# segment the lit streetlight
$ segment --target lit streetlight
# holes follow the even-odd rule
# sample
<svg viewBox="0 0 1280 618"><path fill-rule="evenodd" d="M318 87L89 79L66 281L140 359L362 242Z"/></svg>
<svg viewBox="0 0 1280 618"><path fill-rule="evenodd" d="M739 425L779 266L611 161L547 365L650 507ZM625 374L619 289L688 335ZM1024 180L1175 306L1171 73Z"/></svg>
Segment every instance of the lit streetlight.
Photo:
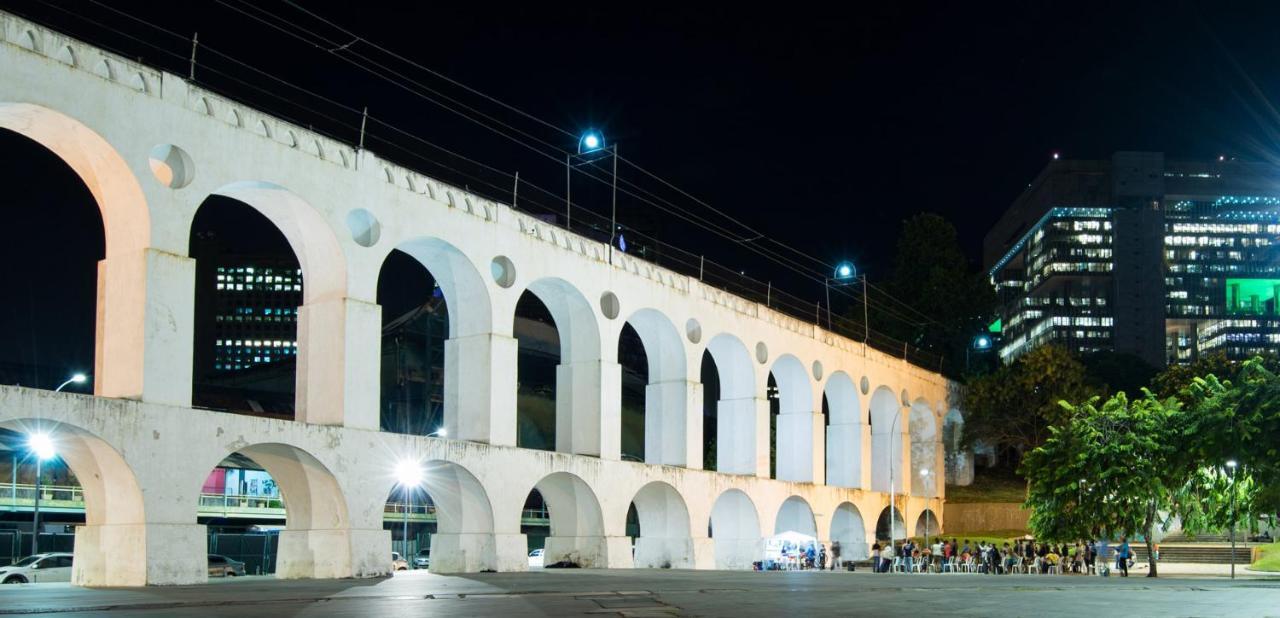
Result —
<svg viewBox="0 0 1280 618"><path fill-rule="evenodd" d="M29 435L27 446L36 459L35 492L33 515L33 526L32 555L39 553L38 547L40 494L41 490L40 486L42 471L42 461L55 457L56 451L50 435L43 433Z"/></svg>
<svg viewBox="0 0 1280 618"><path fill-rule="evenodd" d="M55 392L60 392L65 387L72 383L79 384L86 382L88 378L84 373L76 373L58 386L55 390Z"/></svg>
<svg viewBox="0 0 1280 618"><path fill-rule="evenodd" d="M828 324L828 330L832 329L830 290L832 286L847 286L861 281L863 290L864 318L864 344L869 340L869 330L867 296L867 283L865 275L859 275L855 265L851 262L846 260L838 263L833 270L833 276L824 278L826 297Z"/></svg>
<svg viewBox="0 0 1280 618"><path fill-rule="evenodd" d="M1235 484L1237 464L1236 460L1232 459L1225 462L1226 467L1231 470L1231 480L1230 484L1231 492L1231 524L1230 528L1231 548L1231 579L1234 579L1235 575L1236 547L1235 537L1236 519L1237 515L1236 510L1236 484Z"/></svg>
<svg viewBox="0 0 1280 618"><path fill-rule="evenodd" d="M441 438L447 437L447 428L442 427L437 430L426 435L425 437L443 437Z"/></svg>
<svg viewBox="0 0 1280 618"><path fill-rule="evenodd" d="M403 460L396 465L395 474L398 483L401 487L404 500L402 519L402 555L406 561L410 561L408 534L407 536L408 513L411 506L412 491L418 488L423 479L423 472L418 460Z"/></svg>

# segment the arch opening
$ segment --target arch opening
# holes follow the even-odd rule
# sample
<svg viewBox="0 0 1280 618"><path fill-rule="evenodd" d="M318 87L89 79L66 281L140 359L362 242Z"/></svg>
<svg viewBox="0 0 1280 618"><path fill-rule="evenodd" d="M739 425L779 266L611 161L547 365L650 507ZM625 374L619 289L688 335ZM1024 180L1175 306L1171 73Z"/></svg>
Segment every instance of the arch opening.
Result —
<svg viewBox="0 0 1280 618"><path fill-rule="evenodd" d="M646 307L635 312L626 320L619 338L618 359L623 368L623 453L628 454L628 437L636 433L633 425L638 413L640 423L640 454L646 463L700 467L702 437L689 435L698 428L688 422L690 385L683 340L674 324L663 313ZM635 405L635 397L627 395L634 392L640 395L639 407Z"/></svg>
<svg viewBox="0 0 1280 618"><path fill-rule="evenodd" d="M827 470L826 481L827 485L852 488L860 488L864 486L862 478L865 429L862 419L859 395L851 377L842 370L831 373L824 389L824 401L830 423L827 428L826 465Z"/></svg>
<svg viewBox="0 0 1280 618"><path fill-rule="evenodd" d="M825 445L825 440L816 436L822 432L821 426L817 424L813 393L809 376L803 364L794 356L785 353L775 361L770 374L770 380L776 383L774 402L777 412L775 417L771 414L776 430L776 438L774 442L775 479L805 482L819 482L815 468L816 457Z"/></svg>
<svg viewBox="0 0 1280 618"><path fill-rule="evenodd" d="M904 486L903 477L903 469L904 441L908 430L902 409L897 396L887 386L879 386L871 396L869 420L872 442L871 464L872 476L872 491L901 493Z"/></svg>
<svg viewBox="0 0 1280 618"><path fill-rule="evenodd" d="M608 545L605 538L602 510L594 491L580 477L566 472L556 472L541 479L530 492L522 519L525 523L542 516L549 520L549 529L543 529L542 535L532 534L532 527L526 530L529 551L544 550L540 561L531 561L531 566L542 566L560 563L570 563L585 568L606 568L609 564Z"/></svg>
<svg viewBox="0 0 1280 618"><path fill-rule="evenodd" d="M785 532L797 532L811 537L818 538L818 533L815 516L808 502L799 496L791 496L785 500L780 507L775 521L774 534L779 534Z"/></svg>
<svg viewBox="0 0 1280 618"><path fill-rule="evenodd" d="M914 496L931 497L939 497L942 484L941 476L945 474L944 461L942 455L941 433L938 427L938 421L928 403L923 400L916 400L911 406L909 416L909 428L911 444L911 479L910 494Z"/></svg>
<svg viewBox="0 0 1280 618"><path fill-rule="evenodd" d="M860 512L854 504L845 501L837 507L832 516L830 538L833 544L833 555L835 541L840 543L840 562L864 560L870 556L870 547L867 541L867 534L863 518ZM840 568L843 564L837 564L835 568Z"/></svg>
<svg viewBox="0 0 1280 618"><path fill-rule="evenodd" d="M945 484L964 486L972 484L974 475L973 453L963 448L964 417L958 409L951 408L946 415L943 422L942 439L945 458Z"/></svg>
<svg viewBox="0 0 1280 618"><path fill-rule="evenodd" d="M634 565L638 568L692 568L694 564L693 548L689 513L683 497L669 484L655 480L641 488L630 502L638 521L638 536L635 540Z"/></svg>
<svg viewBox="0 0 1280 618"><path fill-rule="evenodd" d="M535 430L545 439L548 425L553 425L555 451L617 459L620 455L620 418L618 405L606 393L617 392L622 374L616 363L604 363L599 329L592 304L570 282L557 278L542 278L531 283L518 302L514 330L520 342L521 360L518 364L520 399L517 415L522 435L525 431L525 418L543 420ZM534 398L525 397L527 382L541 382L535 387L543 390ZM541 358L526 358L525 349L533 351L537 345L544 349ZM547 385L548 361L555 358L553 383ZM554 402L553 423L548 421L547 399ZM556 345L551 347L551 330L556 334ZM534 324L521 320L521 315L533 318Z"/></svg>
<svg viewBox="0 0 1280 618"><path fill-rule="evenodd" d="M883 545L891 540L901 541L906 536L907 532L905 520L901 511L893 506L891 515L891 507L886 506L881 512L877 519L876 530L876 540Z"/></svg>
<svg viewBox="0 0 1280 618"><path fill-rule="evenodd" d="M456 463L439 460L417 461L410 458L396 462L394 478L390 478L383 518L383 527L391 532L392 549L406 557L408 569L428 568L435 573L458 573L497 570L497 556L493 508L486 491L478 479L466 468Z"/></svg>
<svg viewBox="0 0 1280 618"><path fill-rule="evenodd" d="M929 509L925 509L918 517L916 521L914 536L922 537L929 539L926 544L941 533L941 528L940 523L935 513Z"/></svg>
<svg viewBox="0 0 1280 618"><path fill-rule="evenodd" d="M755 505L745 493L735 488L721 494L714 503L711 514L709 532L713 542L715 554L715 564L717 569L727 569L748 570L753 567L753 563L763 555L763 543L759 516Z"/></svg>
<svg viewBox="0 0 1280 618"><path fill-rule="evenodd" d="M36 456L26 447L30 437L37 434L49 437L54 456L43 461L39 467L40 490L47 500L62 500L72 504L79 501L83 509L83 515L50 513L58 509L41 510L41 522L84 523L76 528L74 541L64 536L47 533L39 534L38 551L73 551L72 583L85 586L140 586L148 583L144 504L141 488L131 467L115 447L91 432L71 424L32 418L14 418L0 422L0 441L12 447L12 457L0 467L19 482L13 489L21 503L34 502L37 473ZM19 533L19 553L26 555L32 547L33 535Z"/></svg>
<svg viewBox="0 0 1280 618"><path fill-rule="evenodd" d="M766 460L768 446L758 434L757 417L759 406L763 405L756 391L755 372L750 352L740 339L722 332L709 340L704 354L703 373L706 374L709 356L711 367L715 370L717 397L715 401L714 427L715 435L714 449L716 471L732 474L762 475L768 471Z"/></svg>

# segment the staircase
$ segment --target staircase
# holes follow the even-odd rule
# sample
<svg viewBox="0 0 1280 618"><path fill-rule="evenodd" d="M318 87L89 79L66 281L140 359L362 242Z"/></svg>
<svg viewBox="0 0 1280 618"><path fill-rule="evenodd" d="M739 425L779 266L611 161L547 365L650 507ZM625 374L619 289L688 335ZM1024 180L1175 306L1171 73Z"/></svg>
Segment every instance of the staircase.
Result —
<svg viewBox="0 0 1280 618"><path fill-rule="evenodd" d="M1232 558L1231 548L1230 544L1206 543L1159 543L1159 562L1180 563L1213 564L1231 564ZM1240 565L1248 565L1251 561L1251 546L1239 542L1236 547L1235 564ZM1135 563L1147 563L1147 551L1145 545L1131 544L1134 554Z"/></svg>

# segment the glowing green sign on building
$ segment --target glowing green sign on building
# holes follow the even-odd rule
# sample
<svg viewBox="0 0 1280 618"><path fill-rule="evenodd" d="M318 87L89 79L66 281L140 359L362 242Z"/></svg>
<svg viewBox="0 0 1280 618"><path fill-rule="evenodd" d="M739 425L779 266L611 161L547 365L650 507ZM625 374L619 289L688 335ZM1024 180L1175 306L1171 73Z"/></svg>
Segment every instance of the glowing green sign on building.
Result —
<svg viewBox="0 0 1280 618"><path fill-rule="evenodd" d="M1243 279L1231 278L1226 281L1225 291L1226 297L1226 313L1231 314L1254 315L1277 315L1277 299L1280 295L1280 279Z"/></svg>

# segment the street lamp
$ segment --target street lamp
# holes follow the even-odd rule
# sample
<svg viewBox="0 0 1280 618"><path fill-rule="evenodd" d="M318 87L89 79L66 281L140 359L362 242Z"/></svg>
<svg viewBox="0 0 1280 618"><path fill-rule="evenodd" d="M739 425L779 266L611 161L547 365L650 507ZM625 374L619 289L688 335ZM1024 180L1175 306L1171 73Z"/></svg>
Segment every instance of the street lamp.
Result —
<svg viewBox="0 0 1280 618"><path fill-rule="evenodd" d="M609 244L610 248L610 262L617 235L618 228L617 221L617 183L618 149L617 144L607 144L603 135L600 131L592 129L585 132L580 136L576 153L570 152L566 154L566 229L571 229L571 174L574 167L598 161L601 157L590 157L598 153L609 153L612 157L612 187L611 210ZM575 164L575 159L580 160Z"/></svg>
<svg viewBox="0 0 1280 618"><path fill-rule="evenodd" d="M1231 470L1231 480L1230 484L1231 492L1231 524L1230 528L1231 548L1231 579L1234 579L1235 575L1236 547L1235 537L1236 519L1237 515L1236 510L1236 494L1237 494L1235 481L1237 464L1235 459L1226 461L1226 467Z"/></svg>
<svg viewBox="0 0 1280 618"><path fill-rule="evenodd" d="M58 386L55 390L55 392L59 392L68 385L74 383L78 384L86 382L88 378L84 373L76 373Z"/></svg>
<svg viewBox="0 0 1280 618"><path fill-rule="evenodd" d="M991 336L985 333L980 333L973 338L970 345L966 347L965 352L966 360L965 367L968 372L970 363L970 351L986 352L992 348L993 342Z"/></svg>
<svg viewBox="0 0 1280 618"><path fill-rule="evenodd" d="M443 437L441 438L447 437L447 428L442 427L437 430L426 435L425 437Z"/></svg>
<svg viewBox="0 0 1280 618"><path fill-rule="evenodd" d="M929 547L929 539L930 533L929 526L930 520L929 516L932 512L926 508L925 519L925 528L926 532L925 537L925 546ZM921 469L920 474L922 477L927 479L929 473L929 469Z"/></svg>
<svg viewBox="0 0 1280 618"><path fill-rule="evenodd" d="M33 513L33 525L32 556L38 553L39 522L40 488L43 461L54 457L56 453L52 440L48 434L42 433L29 435L27 445L29 449L36 458L35 495Z"/></svg>
<svg viewBox="0 0 1280 618"><path fill-rule="evenodd" d="M422 482L423 472L418 461L410 460L403 460L396 465L395 473L398 483L401 487L404 500L402 520L402 555L406 561L410 561L408 534L407 536L408 514L409 508L411 507L412 493Z"/></svg>
<svg viewBox="0 0 1280 618"><path fill-rule="evenodd" d="M864 344L869 340L869 330L867 296L867 283L865 275L859 275L855 266L852 262L846 260L840 262L835 266L832 277L824 277L824 282L826 297L828 324L828 330L832 329L830 290L833 284L839 286L846 286L861 281L863 289L864 319Z"/></svg>

